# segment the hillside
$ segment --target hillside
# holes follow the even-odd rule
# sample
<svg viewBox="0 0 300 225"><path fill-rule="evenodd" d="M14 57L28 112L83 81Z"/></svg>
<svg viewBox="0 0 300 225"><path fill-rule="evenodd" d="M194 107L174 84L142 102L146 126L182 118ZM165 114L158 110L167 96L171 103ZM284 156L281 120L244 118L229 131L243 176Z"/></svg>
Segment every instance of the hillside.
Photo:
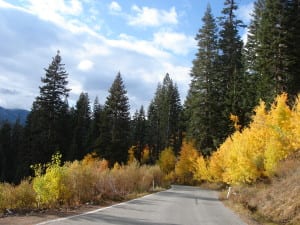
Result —
<svg viewBox="0 0 300 225"><path fill-rule="evenodd" d="M233 188L234 194L230 196L229 201L226 201L230 207L242 214L247 215L255 221L249 224L278 225L286 224L289 225L300 225L300 187L299 183L300 177L300 150L281 162L280 163L273 177L263 181L258 182L250 186L241 186Z"/></svg>
<svg viewBox="0 0 300 225"><path fill-rule="evenodd" d="M25 124L26 119L29 113L29 111L21 109L7 109L0 106L0 123L4 121L7 121L11 123L15 123L16 120L19 119L21 124Z"/></svg>

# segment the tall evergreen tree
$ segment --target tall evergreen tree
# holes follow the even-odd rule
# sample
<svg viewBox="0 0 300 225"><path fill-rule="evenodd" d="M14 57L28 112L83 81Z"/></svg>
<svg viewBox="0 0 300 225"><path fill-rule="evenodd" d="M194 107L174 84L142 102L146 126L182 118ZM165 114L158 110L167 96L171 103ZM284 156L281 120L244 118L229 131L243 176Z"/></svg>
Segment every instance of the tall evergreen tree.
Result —
<svg viewBox="0 0 300 225"><path fill-rule="evenodd" d="M91 120L91 114L89 98L87 93L81 93L78 100L76 104L76 107L74 111L74 119L73 117L74 122L72 143L70 148L69 157L68 159L71 160L77 159L78 160L82 159L88 152L89 154L90 143L89 136Z"/></svg>
<svg viewBox="0 0 300 225"><path fill-rule="evenodd" d="M254 8L252 14L251 13L252 18L248 27L247 42L243 50L243 54L245 70L249 75L253 75L254 76L257 71L256 65L257 55L257 50L260 45L260 40L258 36L258 32L260 28L261 24L262 14L264 12L265 8L265 0L258 0L254 2Z"/></svg>
<svg viewBox="0 0 300 225"><path fill-rule="evenodd" d="M247 43L243 49L244 76L244 86L243 84L244 92L244 97L243 99L244 103L243 105L246 113L245 118L245 123L249 122L252 114L253 109L258 103L260 98L257 91L258 86L260 81L259 77L260 77L257 66L256 62L257 58L257 50L260 45L260 41L258 37L258 31L260 27L261 22L262 14L265 8L265 0L257 0L254 4L254 9L252 13L252 18L248 27Z"/></svg>
<svg viewBox="0 0 300 225"><path fill-rule="evenodd" d="M99 151L97 144L97 138L101 137L100 136L101 127L103 114L103 107L99 102L98 97L96 97L94 101L93 108L91 123L91 125L89 135L89 141L91 144L91 150L97 152Z"/></svg>
<svg viewBox="0 0 300 225"><path fill-rule="evenodd" d="M300 53L299 55L300 46L298 41L300 37L299 26L300 9L298 0L277 0L273 1L269 0L256 0L252 20L250 26L247 45L244 52L245 58L246 72L255 78L257 96L256 101L261 98L267 102L271 103L276 95L284 91L288 92L293 97L300 91L300 80L299 76L300 68Z"/></svg>
<svg viewBox="0 0 300 225"><path fill-rule="evenodd" d="M287 91L289 81L291 78L288 72L289 65L291 62L289 55L287 46L288 38L287 32L289 24L287 24L287 15L288 1L280 0L265 0L265 7L262 13L258 30L258 38L260 43L257 47L256 67L259 81L258 86L258 97L268 102L271 102L275 96L283 91Z"/></svg>
<svg viewBox="0 0 300 225"><path fill-rule="evenodd" d="M133 116L133 118L131 122L131 136L132 134L131 141L131 145L136 146L136 149L135 156L139 161L141 158L142 152L143 150L146 146L146 136L147 122L145 113L144 108L142 105L139 111L138 109Z"/></svg>
<svg viewBox="0 0 300 225"><path fill-rule="evenodd" d="M220 143L220 131L217 129L223 129L218 122L221 117L218 98L218 86L216 64L218 57L217 26L211 11L210 5L208 5L205 15L202 19L203 25L199 31L195 39L198 41L198 51L196 55L196 59L194 60L191 75L192 79L187 99L185 105L185 109L187 116L187 137L195 141L195 143L198 148L203 154L207 154L211 151L216 148L216 144Z"/></svg>
<svg viewBox="0 0 300 225"><path fill-rule="evenodd" d="M229 119L230 114L237 115L243 122L245 112L243 108L243 91L244 79L243 75L242 52L243 43L240 36L238 31L240 27L244 27L243 22L237 19L235 13L238 8L235 0L225 0L224 7L222 11L223 16L221 18L220 27L221 25L219 45L220 50L219 67L219 81L221 82L219 87L220 93L219 92L220 100L219 98L220 103L223 103L223 118L222 123L224 127L224 137L228 136L233 130Z"/></svg>
<svg viewBox="0 0 300 225"><path fill-rule="evenodd" d="M287 27L288 31L287 36L287 52L289 55L289 60L290 60L288 69L287 70L288 73L290 78L287 86L287 90L289 94L293 97L295 97L300 91L300 1L298 0L289 0L288 10L287 15L288 16L287 23Z"/></svg>
<svg viewBox="0 0 300 225"><path fill-rule="evenodd" d="M120 73L118 73L109 91L109 94L105 103L104 109L105 113L104 112L106 123L107 124L103 126L108 130L103 131L102 135L107 140L104 147L103 145L101 150L105 150L104 155L109 159L110 163L119 162L125 162L127 159L127 152L129 148L130 142L130 116L129 109L130 109L128 97L126 96L127 92Z"/></svg>
<svg viewBox="0 0 300 225"><path fill-rule="evenodd" d="M31 112L28 117L26 127L27 146L25 147L31 152L31 156L30 164L39 162L40 163L44 163L50 160L52 154L56 151L66 152L66 149L62 149L62 145L65 141L66 133L65 127L63 127L67 107L68 108L66 100L70 89L66 88L68 83L67 78L68 74L65 70L64 66L61 62L61 57L58 50L56 57L55 56L47 69L45 69L46 74L41 80L43 84L40 88L40 94L36 99L33 104Z"/></svg>
<svg viewBox="0 0 300 225"><path fill-rule="evenodd" d="M172 147L176 153L179 149L181 144L181 138L180 119L182 108L180 101L179 93L177 87L173 82L168 74L166 74L162 85L158 85L154 98L151 102L149 106L148 113L148 121L149 125L148 132L148 139L150 147L152 151L152 155L153 159L157 159L160 151L167 147Z"/></svg>

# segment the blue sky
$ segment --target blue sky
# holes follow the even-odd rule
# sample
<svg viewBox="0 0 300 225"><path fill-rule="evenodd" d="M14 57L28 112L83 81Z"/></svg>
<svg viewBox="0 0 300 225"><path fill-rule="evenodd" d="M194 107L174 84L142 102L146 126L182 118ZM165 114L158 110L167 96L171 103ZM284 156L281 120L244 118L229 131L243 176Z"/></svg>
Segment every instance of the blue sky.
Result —
<svg viewBox="0 0 300 225"><path fill-rule="evenodd" d="M0 0L0 106L11 108L19 108L30 109L35 98L39 94L40 78L45 75L43 68L47 68L56 52L60 50L65 69L69 74L69 86L72 90L69 99L70 105L74 105L81 92L88 92L91 102L98 96L100 103L104 104L110 87L117 73L121 72L129 97L132 112L142 105L147 108L154 95L157 84L161 82L166 73L169 73L174 82L178 85L182 102L186 96L190 79L189 74L196 50L195 36L202 24L201 20L209 1L215 16L219 16L223 6L223 0L118 0L114 1L106 0ZM253 0L236 0L239 6L238 17L248 24L253 5ZM245 37L246 30L241 30L241 36Z"/></svg>

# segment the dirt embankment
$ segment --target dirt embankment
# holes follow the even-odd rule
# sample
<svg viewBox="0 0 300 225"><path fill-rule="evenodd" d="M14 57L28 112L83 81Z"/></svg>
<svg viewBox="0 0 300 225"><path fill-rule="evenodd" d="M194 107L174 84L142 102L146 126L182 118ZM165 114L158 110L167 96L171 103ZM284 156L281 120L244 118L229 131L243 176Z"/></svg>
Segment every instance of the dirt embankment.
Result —
<svg viewBox="0 0 300 225"><path fill-rule="evenodd" d="M239 186L233 187L233 194L231 195L229 200L225 200L225 203L235 210L247 217L252 221L252 223L248 221L249 224L278 225L300 225L300 151L299 151L280 163L274 176L270 179L258 182L250 186ZM223 198L226 198L226 192L223 193Z"/></svg>

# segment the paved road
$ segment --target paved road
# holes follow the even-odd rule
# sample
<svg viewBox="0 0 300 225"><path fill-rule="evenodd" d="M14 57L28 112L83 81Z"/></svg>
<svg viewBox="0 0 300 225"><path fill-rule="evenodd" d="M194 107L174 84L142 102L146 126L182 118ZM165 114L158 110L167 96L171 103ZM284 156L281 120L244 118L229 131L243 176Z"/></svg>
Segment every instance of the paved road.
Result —
<svg viewBox="0 0 300 225"><path fill-rule="evenodd" d="M228 209L224 207L222 203L218 201L216 192L199 189L199 188L183 186L174 186L169 190L146 196L126 203L122 203L114 206L95 211L91 213L68 218L51 221L39 224L58 225L92 225L96 224L107 225L247 225Z"/></svg>

